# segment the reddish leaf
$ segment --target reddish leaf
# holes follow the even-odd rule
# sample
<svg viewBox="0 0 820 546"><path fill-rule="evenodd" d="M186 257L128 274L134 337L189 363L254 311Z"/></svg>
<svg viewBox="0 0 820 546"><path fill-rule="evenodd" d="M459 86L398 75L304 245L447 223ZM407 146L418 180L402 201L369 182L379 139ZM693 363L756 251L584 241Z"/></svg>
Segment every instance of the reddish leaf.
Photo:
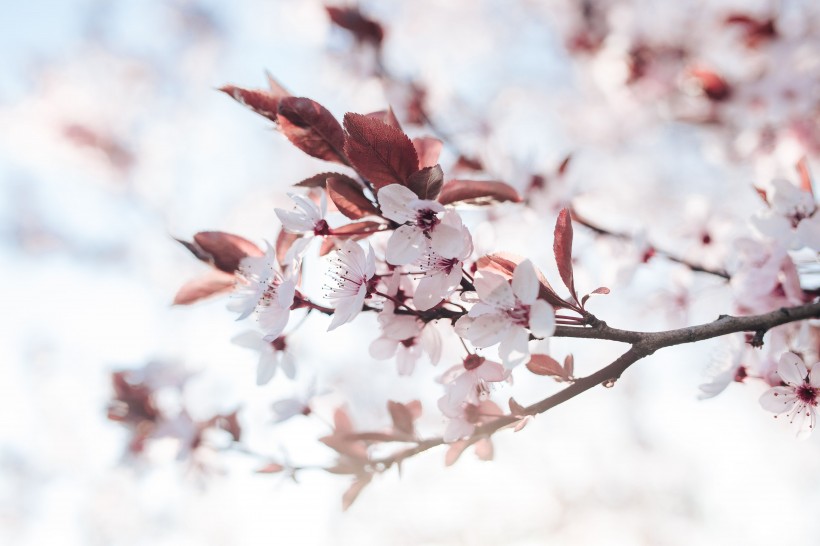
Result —
<svg viewBox="0 0 820 546"><path fill-rule="evenodd" d="M471 444L465 440L459 440L459 441L452 443L449 447L445 455L445 466L452 466L466 449Z"/></svg>
<svg viewBox="0 0 820 546"><path fill-rule="evenodd" d="M207 261L224 272L232 273L238 270L241 260L249 256L260 256L264 254L260 248L253 243L237 235L213 231L215 232L200 232L194 235L194 243L199 248L200 252L208 257Z"/></svg>
<svg viewBox="0 0 820 546"><path fill-rule="evenodd" d="M249 89L240 88L232 85L226 85L218 89L233 98L241 104L272 121L277 123L277 116L280 99L290 95L280 86L276 89L269 90Z"/></svg>
<svg viewBox="0 0 820 546"><path fill-rule="evenodd" d="M370 43L377 47L380 45L384 37L384 31L380 24L373 20L366 17L355 7L338 7L326 6L325 8L332 22L336 25L351 32L356 40L363 43Z"/></svg>
<svg viewBox="0 0 820 546"><path fill-rule="evenodd" d="M476 158L460 155L454 167L454 170L462 170L483 171L484 167L480 160Z"/></svg>
<svg viewBox="0 0 820 546"><path fill-rule="evenodd" d="M557 219L554 234L554 243L553 248L558 270L562 280L576 302L578 301L574 285L573 267L572 260L572 252L573 230L569 210L565 208L560 211Z"/></svg>
<svg viewBox="0 0 820 546"><path fill-rule="evenodd" d="M525 258L509 253L497 253L481 257L476 263L477 269L486 269L499 274L508 279L512 279L515 268ZM537 276L540 284L539 293L539 298L543 299L556 308L570 308L572 307L555 292L541 271L536 269Z"/></svg>
<svg viewBox="0 0 820 546"><path fill-rule="evenodd" d="M291 93L274 78L270 72L266 71L265 70L265 74L269 89L272 94L277 95L281 97L291 96Z"/></svg>
<svg viewBox="0 0 820 546"><path fill-rule="evenodd" d="M800 181L800 188L814 197L811 175L808 165L807 159L804 155L798 162L796 166Z"/></svg>
<svg viewBox="0 0 820 546"><path fill-rule="evenodd" d="M364 441L369 443L382 442L407 441L407 437L404 435L399 436L393 433L377 432L362 432L360 433L354 433L346 435L346 439L355 441L356 440Z"/></svg>
<svg viewBox="0 0 820 546"><path fill-rule="evenodd" d="M539 354L533 354L526 366L528 370L537 375L564 377L565 372L561 364L551 357L547 355Z"/></svg>
<svg viewBox="0 0 820 546"><path fill-rule="evenodd" d="M403 404L392 401L388 401L388 409L395 429L411 436L415 434L414 423L414 418L410 410Z"/></svg>
<svg viewBox="0 0 820 546"><path fill-rule="evenodd" d="M591 296L592 295L597 294L595 295L600 294L605 295L610 293L610 289L606 287L600 287L591 292L591 293L584 296L581 301L581 303L583 306L586 302Z"/></svg>
<svg viewBox="0 0 820 546"><path fill-rule="evenodd" d="M411 141L403 132L378 120L358 114L349 113L344 116L344 126L347 133L344 150L350 160L359 172L377 188L396 183L406 185L407 179L419 169L418 157Z"/></svg>
<svg viewBox="0 0 820 546"><path fill-rule="evenodd" d="M332 229L332 234L340 238L345 238L352 237L356 240L369 236L378 228L384 224L372 221L362 221L360 222L356 222L335 228Z"/></svg>
<svg viewBox="0 0 820 546"><path fill-rule="evenodd" d="M698 83L706 97L713 101L717 102L727 100L732 95L732 90L730 86L723 78L713 71L707 68L699 67L694 67L689 70L690 74Z"/></svg>
<svg viewBox="0 0 820 546"><path fill-rule="evenodd" d="M334 175L327 179L326 187L328 195L341 213L352 220L356 220L368 215L378 215L379 211L367 197L363 194L363 187L357 182L351 178L343 175Z"/></svg>
<svg viewBox="0 0 820 546"><path fill-rule="evenodd" d="M566 377L570 378L574 377L574 357L572 354L568 354L565 358L563 367Z"/></svg>
<svg viewBox="0 0 820 546"><path fill-rule="evenodd" d="M305 179L295 184L296 187L315 188L325 188L327 178L332 177L344 177L347 175L333 172L323 172L325 173L320 173Z"/></svg>
<svg viewBox="0 0 820 546"><path fill-rule="evenodd" d="M410 412L414 420L418 419L422 413L422 403L418 400L413 400L403 405L410 411Z"/></svg>
<svg viewBox="0 0 820 546"><path fill-rule="evenodd" d="M486 437L477 441L475 445L475 452L479 460L485 461L489 461L493 459L494 455L494 448L491 438Z"/></svg>
<svg viewBox="0 0 820 546"><path fill-rule="evenodd" d="M520 202L522 199L516 190L503 182L491 181L461 180L452 180L443 185L438 201L443 204L450 204L457 203L477 205L487 205L502 202Z"/></svg>
<svg viewBox="0 0 820 546"><path fill-rule="evenodd" d="M441 191L444 173L439 165L434 165L436 166L423 168L410 176L407 181L407 187L419 196L420 199L426 199L431 200L436 198Z"/></svg>
<svg viewBox="0 0 820 546"><path fill-rule="evenodd" d="M277 473L282 471L286 468L282 465L277 463L269 463L264 466L256 470L256 473L268 474L273 473Z"/></svg>
<svg viewBox="0 0 820 546"><path fill-rule="evenodd" d="M364 472L364 465L362 461L342 457L337 464L332 467L325 468L326 471L330 473L342 475L347 475L351 474L360 475Z"/></svg>
<svg viewBox="0 0 820 546"><path fill-rule="evenodd" d="M186 282L178 291L174 298L173 305L188 305L205 298L233 290L235 279L234 275L215 270L211 270L202 276Z"/></svg>
<svg viewBox="0 0 820 546"><path fill-rule="evenodd" d="M401 126L392 109L393 108L387 108L389 109L370 113L365 116L375 119L385 124L393 127L399 130L402 130Z"/></svg>
<svg viewBox="0 0 820 546"><path fill-rule="evenodd" d="M419 164L421 168L434 166L434 165L438 164L441 151L443 147L443 142L438 139L430 137L419 137L413 139L412 142L419 158Z"/></svg>
<svg viewBox="0 0 820 546"><path fill-rule="evenodd" d="M307 154L320 159L336 162L347 165L343 152L344 140L344 133L339 123L327 109L311 99L299 97L285 97L280 100L278 110L278 118L281 132L296 146Z"/></svg>
<svg viewBox="0 0 820 546"><path fill-rule="evenodd" d="M342 509L347 510L355 501L363 489L370 483L372 476L368 474L358 477L344 493L342 499Z"/></svg>

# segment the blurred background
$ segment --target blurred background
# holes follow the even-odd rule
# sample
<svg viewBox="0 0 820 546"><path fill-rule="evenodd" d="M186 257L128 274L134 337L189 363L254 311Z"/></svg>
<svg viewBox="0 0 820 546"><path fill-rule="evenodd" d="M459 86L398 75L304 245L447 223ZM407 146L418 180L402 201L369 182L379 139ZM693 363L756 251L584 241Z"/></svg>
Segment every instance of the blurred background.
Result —
<svg viewBox="0 0 820 546"><path fill-rule="evenodd" d="M443 449L432 450L375 479L345 513L340 500L351 479L319 471L256 473L270 460L308 466L333 464L334 454L315 440L329 433L334 408L343 402L362 431L388 426L385 401L420 399L426 411L418 425L424 437L440 434L442 423L434 404L444 391L433 379L457 361L458 345L447 347L439 369L422 362L411 378L398 378L394 363L374 361L367 353L377 322L369 316L328 335L326 319L312 316L290 340L298 371L295 381L279 374L264 388L254 384L257 355L230 342L248 326L234 321L220 297L188 307L170 305L179 286L207 269L175 241L205 230L225 230L261 243L279 233L273 207L287 207L289 186L329 167L294 148L265 121L217 90L225 84L264 89L267 70L293 94L317 100L337 116L393 107L410 136L430 134L446 140L441 162L447 175L469 157L482 165L469 176L504 180L529 198L529 205L466 212L479 252L508 251L528 256L553 279L558 279L550 253L556 211L570 203L583 217L629 238L600 237L576 225L576 285L584 293L606 284L613 293L592 299L590 310L614 327L656 330L707 321L734 309L736 295L725 280L646 254L651 245L715 270L730 266L734 241L751 233L747 220L763 206L753 187L767 188L774 176L796 181L798 159L817 172L820 62L820 9L814 2L554 0L364 1L360 13L383 25L383 41L367 26L333 24L322 2L311 0L117 0L30 1L6 6L0 44L0 303L0 543L17 545L490 544L816 544L820 523L811 510L820 504L819 438L797 442L793 430L758 407L764 384L733 384L717 398L698 401L698 387L726 357L727 339L668 349L638 363L611 389L597 388L535 419L524 431L497 434L493 462L480 461L471 450L446 469ZM134 448L135 429L108 418L115 395L111 374L123 369L153 387L155 410L188 418L165 438ZM548 347L556 359L574 353L578 376L590 373L619 355L618 344L556 339ZM529 405L561 387L518 368L513 381L493 394L503 408L509 396ZM230 450L230 426L215 427L184 450L178 440L192 425L235 413L243 441ZM311 414L274 424L272 402L317 394Z"/></svg>

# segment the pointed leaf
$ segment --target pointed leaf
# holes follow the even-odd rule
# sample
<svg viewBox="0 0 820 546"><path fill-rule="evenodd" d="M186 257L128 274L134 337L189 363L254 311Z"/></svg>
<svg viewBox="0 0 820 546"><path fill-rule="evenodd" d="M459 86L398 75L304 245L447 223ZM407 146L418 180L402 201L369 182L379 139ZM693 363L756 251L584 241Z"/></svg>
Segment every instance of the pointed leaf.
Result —
<svg viewBox="0 0 820 546"><path fill-rule="evenodd" d="M383 110L366 114L366 116L380 121L385 124L393 127L401 131L402 129L400 124L392 108L388 108L387 110Z"/></svg>
<svg viewBox="0 0 820 546"><path fill-rule="evenodd" d="M209 261L217 268L228 273L232 273L238 270L241 260L249 256L260 256L264 254L257 245L239 236L223 232L214 231L210 232L200 232L194 235L194 242L203 252L209 256Z"/></svg>
<svg viewBox="0 0 820 546"><path fill-rule="evenodd" d="M526 409L511 397L508 402L511 413L514 416L522 416L526 414Z"/></svg>
<svg viewBox="0 0 820 546"><path fill-rule="evenodd" d="M370 482L372 478L371 474L366 474L357 478L346 491L343 495L342 500L342 508L345 512L353 504L361 492Z"/></svg>
<svg viewBox="0 0 820 546"><path fill-rule="evenodd" d="M371 201L364 195L363 188L360 184L351 178L343 175L338 176L332 176L327 179L326 187L329 197L341 213L352 220L356 220L368 215L378 215L379 211Z"/></svg>
<svg viewBox="0 0 820 546"><path fill-rule="evenodd" d="M443 179L444 174L440 166L435 164L435 166L422 168L408 178L407 187L415 193L421 199L433 200L437 197L442 187Z"/></svg>
<svg viewBox="0 0 820 546"><path fill-rule="evenodd" d="M279 100L278 117L280 131L296 146L307 154L320 159L337 162L346 165L347 161L343 154L344 134L340 124L326 108L311 99L300 97L286 97Z"/></svg>
<svg viewBox="0 0 820 546"><path fill-rule="evenodd" d="M417 137L412 140L412 142L419 158L419 163L421 168L434 166L439 163L439 159L443 146L443 142L438 139L430 137Z"/></svg>
<svg viewBox="0 0 820 546"><path fill-rule="evenodd" d="M357 7L342 7L324 6L333 24L352 33L356 41L363 43L370 43L378 47L381 43L384 37L384 31L381 25L375 21L364 16Z"/></svg>
<svg viewBox="0 0 820 546"><path fill-rule="evenodd" d="M565 376L569 378L573 378L574 374L574 356L570 353L565 357L564 364L564 370Z"/></svg>
<svg viewBox="0 0 820 546"><path fill-rule="evenodd" d="M345 177L348 175L332 172L324 172L311 176L293 185L297 187L316 188L325 188L327 178L332 177Z"/></svg>
<svg viewBox="0 0 820 546"><path fill-rule="evenodd" d="M241 88L231 85L226 85L218 89L233 98L241 104L272 121L277 123L278 109L280 100L290 95L281 86L277 89L268 90L250 89Z"/></svg>
<svg viewBox="0 0 820 546"><path fill-rule="evenodd" d="M393 427L397 430L412 436L415 432L414 425L414 418L410 410L403 404L392 401L388 401L388 409L393 423Z"/></svg>
<svg viewBox="0 0 820 546"><path fill-rule="evenodd" d="M510 253L502 252L481 257L476 263L477 269L486 269L499 274L508 279L512 279L515 268L524 258ZM561 298L553 289L541 271L536 269L537 276L540 284L538 297L546 301L556 308L571 308L570 304Z"/></svg>
<svg viewBox="0 0 820 546"><path fill-rule="evenodd" d="M480 439L476 442L474 450L479 460L485 461L489 461L493 459L494 455L494 447L492 441L489 437Z"/></svg>
<svg viewBox="0 0 820 546"><path fill-rule="evenodd" d="M811 175L808 164L807 159L804 155L798 162L796 166L800 181L800 188L814 197Z"/></svg>
<svg viewBox="0 0 820 546"><path fill-rule="evenodd" d="M565 207L559 214L556 222L553 248L558 270L562 280L576 302L578 301L574 285L573 267L572 260L572 252L573 230L569 210Z"/></svg>
<svg viewBox="0 0 820 546"><path fill-rule="evenodd" d="M189 305L199 300L223 293L231 291L235 284L236 280L234 275L217 270L211 270L206 274L189 281L184 284L178 291L174 298L173 305Z"/></svg>
<svg viewBox="0 0 820 546"><path fill-rule="evenodd" d="M572 158L572 154L568 154L561 162L556 170L556 174L560 177L566 174Z"/></svg>
<svg viewBox="0 0 820 546"><path fill-rule="evenodd" d="M344 149L348 157L358 171L378 189L387 185L394 184L406 185L408 178L419 169L418 157L411 141L403 132L378 120L359 114L347 113L344 118L344 126L347 133Z"/></svg>
<svg viewBox="0 0 820 546"><path fill-rule="evenodd" d="M496 181L458 180L452 180L443 185L438 201L443 204L452 204L456 203L476 205L480 206L503 202L521 202L521 197L515 189L505 183Z"/></svg>
<svg viewBox="0 0 820 546"><path fill-rule="evenodd" d="M561 364L551 357L543 354L533 354L526 366L528 370L537 375L564 377L565 373Z"/></svg>

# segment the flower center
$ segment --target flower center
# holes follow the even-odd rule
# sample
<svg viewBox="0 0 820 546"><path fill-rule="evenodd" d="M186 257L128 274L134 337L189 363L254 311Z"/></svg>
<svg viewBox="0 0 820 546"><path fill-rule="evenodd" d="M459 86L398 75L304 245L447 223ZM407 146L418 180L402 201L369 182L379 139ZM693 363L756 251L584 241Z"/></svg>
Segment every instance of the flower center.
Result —
<svg viewBox="0 0 820 546"><path fill-rule="evenodd" d="M284 336L279 336L269 343L275 351L284 351L286 348L286 342Z"/></svg>
<svg viewBox="0 0 820 546"><path fill-rule="evenodd" d="M415 345L416 338L412 337L400 341L400 342L403 346L408 348L414 346L412 345Z"/></svg>
<svg viewBox="0 0 820 546"><path fill-rule="evenodd" d="M530 306L521 304L520 302L516 302L515 307L506 311L506 314L513 323L520 326L528 327L530 315Z"/></svg>
<svg viewBox="0 0 820 546"><path fill-rule="evenodd" d="M466 370L472 370L477 368L485 362L485 358L475 354L470 354L464 359L463 364Z"/></svg>
<svg viewBox="0 0 820 546"><path fill-rule="evenodd" d="M416 218L416 225L424 231L427 232L433 229L440 221L436 212L430 209L422 209L417 211Z"/></svg>
<svg viewBox="0 0 820 546"><path fill-rule="evenodd" d="M319 236L325 236L330 234L330 229L328 223L324 219L320 219L315 223L314 228L314 235Z"/></svg>
<svg viewBox="0 0 820 546"><path fill-rule="evenodd" d="M804 383L795 389L795 393L797 397L802 403L807 404L813 406L817 406L818 389L814 387L808 383Z"/></svg>

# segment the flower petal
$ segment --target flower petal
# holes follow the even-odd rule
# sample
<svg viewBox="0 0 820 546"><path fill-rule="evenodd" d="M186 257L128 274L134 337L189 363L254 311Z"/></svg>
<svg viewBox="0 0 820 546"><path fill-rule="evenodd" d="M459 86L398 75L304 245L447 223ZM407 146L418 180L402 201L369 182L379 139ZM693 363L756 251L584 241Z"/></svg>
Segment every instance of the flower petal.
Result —
<svg viewBox="0 0 820 546"><path fill-rule="evenodd" d="M474 285L481 301L498 308L505 309L510 309L514 307L515 303L515 297L512 289L507 279L497 274L485 271L480 271L475 275Z"/></svg>
<svg viewBox="0 0 820 546"><path fill-rule="evenodd" d="M768 390L760 397L759 402L764 409L775 413L782 413L791 410L795 404L797 400L794 389L787 387L775 387Z"/></svg>
<svg viewBox="0 0 820 546"><path fill-rule="evenodd" d="M504 338L511 324L505 316L498 313L488 313L473 319L466 336L471 343L477 347L486 347L494 345Z"/></svg>
<svg viewBox="0 0 820 546"><path fill-rule="evenodd" d="M267 384L275 374L278 362L276 356L272 351L261 353L257 369L256 384L260 386Z"/></svg>
<svg viewBox="0 0 820 546"><path fill-rule="evenodd" d="M511 327L499 346L499 353L505 366L510 369L524 362L529 355L529 350L528 346L529 334L525 328L518 326Z"/></svg>
<svg viewBox="0 0 820 546"><path fill-rule="evenodd" d="M550 336L554 333L556 324L554 310L548 303L542 300L538 299L530 306L529 326L531 331L536 337L545 338Z"/></svg>
<svg viewBox="0 0 820 546"><path fill-rule="evenodd" d="M539 284L535 268L530 260L526 259L518 264L514 271L512 282L512 290L519 300L526 305L530 305L535 301L539 291Z"/></svg>
<svg viewBox="0 0 820 546"><path fill-rule="evenodd" d="M391 339L384 337L379 337L372 342L369 348L369 352L372 357L378 360L385 360L391 358L395 355L397 348L399 344L397 340Z"/></svg>
<svg viewBox="0 0 820 546"><path fill-rule="evenodd" d="M381 188L378 192L377 197L383 216L400 224L414 220L417 212L410 205L418 199L417 195L407 188L399 184L392 184Z"/></svg>
<svg viewBox="0 0 820 546"><path fill-rule="evenodd" d="M795 353L787 352L780 357L777 370L781 379L788 384L796 387L803 384L808 373L805 365L801 359Z"/></svg>
<svg viewBox="0 0 820 546"><path fill-rule="evenodd" d="M415 226L403 225L395 230L388 241L385 256L386 261L394 265L405 265L416 261L422 254L426 246L426 239L423 232Z"/></svg>
<svg viewBox="0 0 820 546"><path fill-rule="evenodd" d="M431 240L431 246L434 252L445 258L455 258L464 253L464 238L461 230L447 225L440 224L434 228L430 234Z"/></svg>
<svg viewBox="0 0 820 546"><path fill-rule="evenodd" d="M352 321L355 317L362 309L367 292L367 287L363 284L359 289L356 296L340 299L338 304L334 312L333 317L327 331L331 331L345 323Z"/></svg>

